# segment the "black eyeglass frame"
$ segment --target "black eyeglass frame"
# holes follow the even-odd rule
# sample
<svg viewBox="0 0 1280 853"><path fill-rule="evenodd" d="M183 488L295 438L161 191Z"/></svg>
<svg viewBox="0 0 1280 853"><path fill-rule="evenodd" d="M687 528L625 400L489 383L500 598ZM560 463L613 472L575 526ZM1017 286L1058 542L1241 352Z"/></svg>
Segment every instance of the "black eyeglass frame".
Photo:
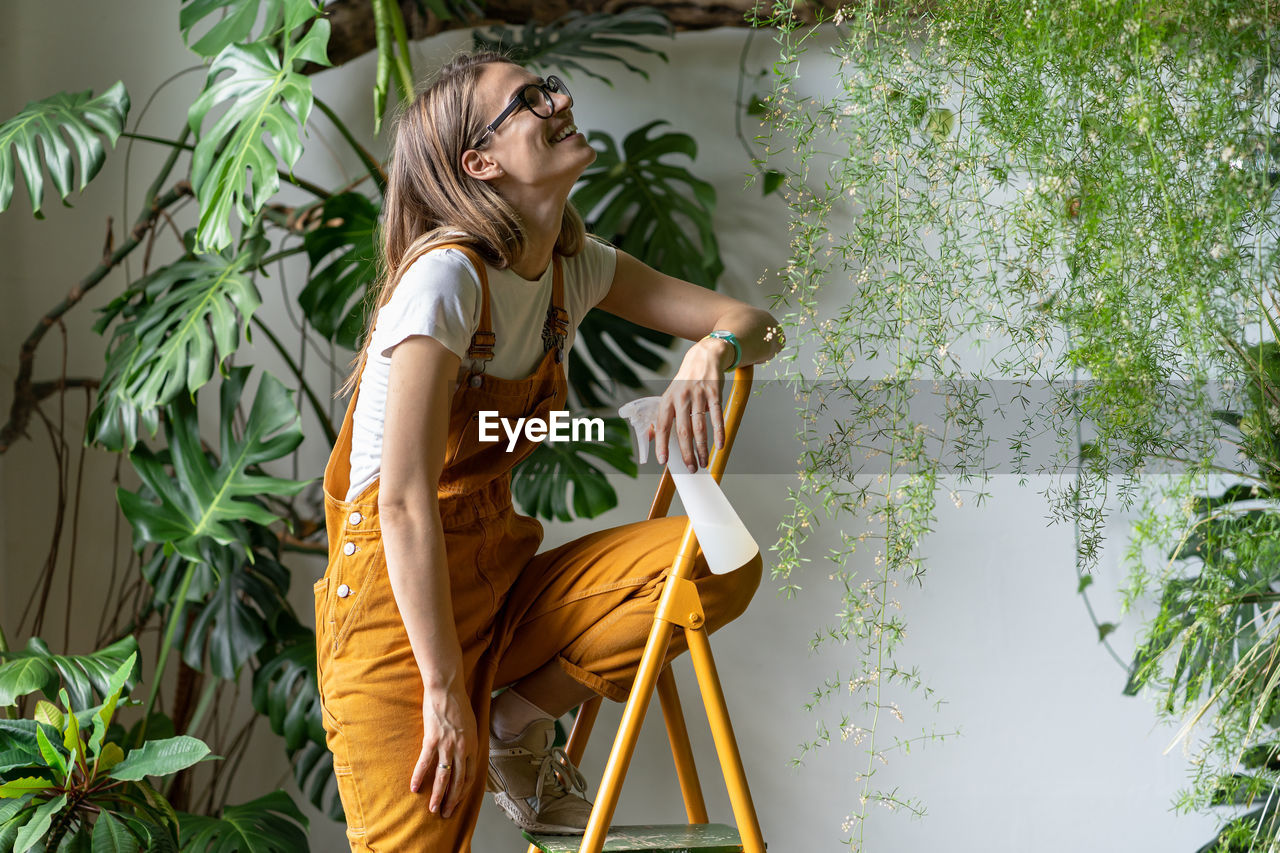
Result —
<svg viewBox="0 0 1280 853"><path fill-rule="evenodd" d="M548 75L544 83L530 83L523 87L516 93L503 111L490 123L485 127L479 140L472 147L477 149L484 145L488 139L505 120L522 106L527 107L537 118L548 119L555 113L554 94L563 94L569 98L569 106L573 106L573 97L564 81L556 75ZM543 105L549 109L546 115L540 114L528 94L531 89L538 90L544 98Z"/></svg>

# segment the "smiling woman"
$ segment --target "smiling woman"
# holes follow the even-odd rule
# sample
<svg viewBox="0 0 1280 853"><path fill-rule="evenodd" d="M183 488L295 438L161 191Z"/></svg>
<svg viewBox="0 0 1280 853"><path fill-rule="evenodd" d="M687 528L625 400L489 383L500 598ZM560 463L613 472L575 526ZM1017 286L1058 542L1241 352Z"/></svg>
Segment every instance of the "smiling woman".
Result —
<svg viewBox="0 0 1280 853"><path fill-rule="evenodd" d="M467 851L486 787L518 826L540 832L581 833L590 812L582 776L553 743L554 719L593 695L625 699L652 621L653 608L687 523L680 515L600 530L539 554L543 527L511 506L511 469L535 449L538 438L525 428L505 443L481 440L481 415L505 423L552 423L566 401L565 358L584 314L595 306L641 325L695 341L660 404L657 445L665 449L673 427L689 470L708 462L707 412L717 446L723 443L721 396L724 371L769 359L782 346L769 313L662 273L587 235L568 193L597 155L575 124L573 98L561 79L541 78L493 53L477 53L450 62L397 120L381 241L377 307L347 386L354 392L324 476L330 564L315 588L320 698L352 849ZM700 555L693 571L710 631L744 612L762 575L759 553L734 572L713 576ZM682 636L668 654L684 651Z"/></svg>

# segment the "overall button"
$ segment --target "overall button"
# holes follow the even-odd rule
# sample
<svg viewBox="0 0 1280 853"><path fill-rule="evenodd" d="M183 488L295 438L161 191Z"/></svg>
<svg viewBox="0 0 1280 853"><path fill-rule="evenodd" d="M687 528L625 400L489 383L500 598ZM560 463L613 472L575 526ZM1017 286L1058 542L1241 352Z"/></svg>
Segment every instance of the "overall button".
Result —
<svg viewBox="0 0 1280 853"><path fill-rule="evenodd" d="M343 547L343 553L348 556L354 554L357 549L355 543L351 542L347 542Z"/></svg>
<svg viewBox="0 0 1280 853"><path fill-rule="evenodd" d="M471 387L477 388L481 386L483 381L482 376L478 374L476 374L470 377L469 383Z"/></svg>
<svg viewBox="0 0 1280 853"><path fill-rule="evenodd" d="M336 591L336 595L340 598L346 598L351 594L352 590L348 585L344 583L339 586Z"/></svg>
<svg viewBox="0 0 1280 853"><path fill-rule="evenodd" d="M355 511L350 514L349 519L349 523L352 525L356 525L360 524L363 519L362 513Z"/></svg>

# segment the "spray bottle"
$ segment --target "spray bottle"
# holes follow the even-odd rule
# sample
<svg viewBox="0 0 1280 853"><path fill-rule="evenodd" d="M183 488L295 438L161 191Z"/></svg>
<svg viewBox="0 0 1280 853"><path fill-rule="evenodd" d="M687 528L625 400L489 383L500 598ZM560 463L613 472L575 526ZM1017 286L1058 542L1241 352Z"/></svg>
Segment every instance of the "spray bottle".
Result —
<svg viewBox="0 0 1280 853"><path fill-rule="evenodd" d="M759 553L759 547L735 512L714 478L707 469L701 468L691 475L684 467L674 422L670 430L667 457L667 466L686 512L693 526L696 538L711 571L718 574L727 573L743 565ZM651 396L630 401L619 408L619 415L630 422L637 442L638 458L642 465L648 460L649 435L657 436L656 424L661 397Z"/></svg>

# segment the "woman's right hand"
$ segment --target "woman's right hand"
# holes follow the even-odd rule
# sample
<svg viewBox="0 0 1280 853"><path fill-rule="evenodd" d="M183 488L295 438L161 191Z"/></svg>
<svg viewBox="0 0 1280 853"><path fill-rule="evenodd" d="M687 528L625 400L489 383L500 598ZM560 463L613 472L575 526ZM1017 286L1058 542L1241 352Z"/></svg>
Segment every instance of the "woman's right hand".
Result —
<svg viewBox="0 0 1280 853"><path fill-rule="evenodd" d="M421 751L410 781L410 790L419 793L425 780L431 780L430 811L449 818L474 780L477 761L478 745L476 720L467 695L458 682L446 687L424 689L423 708L424 737Z"/></svg>

